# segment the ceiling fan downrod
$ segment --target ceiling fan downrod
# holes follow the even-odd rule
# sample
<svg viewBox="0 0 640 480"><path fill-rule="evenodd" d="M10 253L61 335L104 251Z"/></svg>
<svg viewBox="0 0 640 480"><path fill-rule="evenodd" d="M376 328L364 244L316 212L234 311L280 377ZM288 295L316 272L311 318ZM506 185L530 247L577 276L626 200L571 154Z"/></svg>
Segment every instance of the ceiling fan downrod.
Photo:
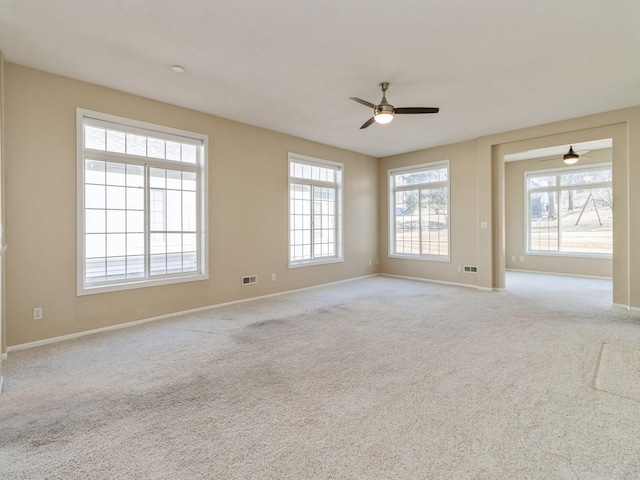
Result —
<svg viewBox="0 0 640 480"><path fill-rule="evenodd" d="M382 90L383 96L380 104L375 107L374 112L374 118L377 123L381 124L385 124L389 123L394 118L395 110L393 106L389 104L386 98L386 92L389 86L389 82L383 82L379 84L380 89Z"/></svg>

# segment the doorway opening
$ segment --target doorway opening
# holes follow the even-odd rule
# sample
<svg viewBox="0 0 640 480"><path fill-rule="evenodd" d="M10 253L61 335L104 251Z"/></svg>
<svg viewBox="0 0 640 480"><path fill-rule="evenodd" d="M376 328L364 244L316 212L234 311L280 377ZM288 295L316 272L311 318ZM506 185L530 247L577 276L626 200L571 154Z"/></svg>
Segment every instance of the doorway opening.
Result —
<svg viewBox="0 0 640 480"><path fill-rule="evenodd" d="M613 254L614 250L613 227L613 138L605 138L509 153L504 155L504 271L509 272L521 272L601 279L611 281L613 274ZM505 287L509 288L508 282L510 275L505 275ZM567 155L578 152L577 158Z"/></svg>

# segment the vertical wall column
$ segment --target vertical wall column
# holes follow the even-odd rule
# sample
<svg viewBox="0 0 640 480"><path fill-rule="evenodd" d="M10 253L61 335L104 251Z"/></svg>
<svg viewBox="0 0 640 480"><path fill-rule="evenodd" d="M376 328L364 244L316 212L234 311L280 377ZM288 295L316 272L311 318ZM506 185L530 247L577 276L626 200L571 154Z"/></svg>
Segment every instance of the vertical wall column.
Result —
<svg viewBox="0 0 640 480"><path fill-rule="evenodd" d="M3 173L4 145L4 56L0 50L0 393L2 392L3 378L3 365L6 354L5 317L4 275L4 254L6 250L4 231L4 177Z"/></svg>
<svg viewBox="0 0 640 480"><path fill-rule="evenodd" d="M627 162L628 174L625 179L629 202L629 237L628 241L629 249L629 306L636 311L640 311L640 248L637 248L640 244L640 188L638 188L638 179L640 179L640 109L632 109L629 115L626 134L627 138Z"/></svg>
<svg viewBox="0 0 640 480"><path fill-rule="evenodd" d="M613 142L612 156L614 209L613 267L613 304L625 307L638 307L640 302L640 274L637 274L640 256L632 246L639 243L634 238L640 237L640 223L637 212L640 208L640 195L630 187L630 183L640 172L636 172L637 162L633 162L635 147L640 151L640 142L630 132L634 118L640 117L640 109L629 109L619 114L613 113L596 122L594 117L587 117L578 124L557 124L502 134L478 141L479 192L479 213L481 223L489 210L492 219L491 234L487 236L481 228L479 258L483 271L490 258L491 275L487 273L479 278L479 287L505 288L505 240L504 155L541 148L611 138ZM492 185L490 189L485 188L486 184ZM490 237L491 244L486 244ZM483 187L490 192L482 191Z"/></svg>
<svg viewBox="0 0 640 480"><path fill-rule="evenodd" d="M492 145L487 139L477 139L477 171L478 197L477 202L479 224L475 227L479 229L478 242L478 288L491 290L501 286L496 284L494 276L496 263L494 257L495 253L494 238L495 233L493 191L494 186L492 156Z"/></svg>

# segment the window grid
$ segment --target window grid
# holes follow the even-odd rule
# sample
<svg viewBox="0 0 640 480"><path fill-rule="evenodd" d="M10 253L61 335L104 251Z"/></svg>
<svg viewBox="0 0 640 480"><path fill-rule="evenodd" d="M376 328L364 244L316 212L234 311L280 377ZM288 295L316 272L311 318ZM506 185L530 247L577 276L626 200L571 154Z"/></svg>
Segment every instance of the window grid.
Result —
<svg viewBox="0 0 640 480"><path fill-rule="evenodd" d="M313 255L316 258L334 257L336 254L336 232L335 225L336 207L335 196L336 192L334 188L321 187L313 186L314 210L312 224L313 225L314 241L312 245Z"/></svg>
<svg viewBox="0 0 640 480"><path fill-rule="evenodd" d="M85 183L86 195L85 211L86 259L85 272L87 284L94 284L112 280L138 278L144 275L144 178L142 168L138 166L89 159L85 160Z"/></svg>
<svg viewBox="0 0 640 480"><path fill-rule="evenodd" d="M399 170L390 172L391 204L391 234L390 255L412 256L439 259L448 259L449 253L448 186L448 163L438 164Z"/></svg>
<svg viewBox="0 0 640 480"><path fill-rule="evenodd" d="M307 260L312 259L312 244L311 239L312 225L311 202L311 193L312 187L308 185L291 184L290 189L291 194L290 207L291 224L290 233L290 258L292 262Z"/></svg>
<svg viewBox="0 0 640 480"><path fill-rule="evenodd" d="M82 219L80 232L82 232L82 270L79 264L79 293L85 293L84 288L115 287L158 279L175 279L186 275L203 274L201 245L200 204L202 197L199 186L200 173L205 165L201 157L203 140L188 139L193 143L182 143L182 138L171 134L152 135L145 135L141 128L132 128L133 132L126 131L129 126L121 125L122 130L93 125L96 123L109 123L82 116L82 144L78 144L82 151Z"/></svg>
<svg viewBox="0 0 640 480"><path fill-rule="evenodd" d="M157 275L197 271L197 240L196 177L194 172L183 172L178 170L149 167L150 189L150 220L149 269L150 275Z"/></svg>
<svg viewBox="0 0 640 480"><path fill-rule="evenodd" d="M531 253L560 254L611 255L613 250L612 171L610 165L592 168L576 169L570 168L544 172L529 172L525 173L527 196L527 251Z"/></svg>
<svg viewBox="0 0 640 480"><path fill-rule="evenodd" d="M295 160L290 156L289 169L289 251L289 257L290 265L300 265L341 259L340 243L339 204L341 167L333 164L308 163Z"/></svg>
<svg viewBox="0 0 640 480"><path fill-rule="evenodd" d="M132 133L89 124L84 124L85 148L97 151L103 151L173 161L195 164L197 163L197 146L142 134Z"/></svg>

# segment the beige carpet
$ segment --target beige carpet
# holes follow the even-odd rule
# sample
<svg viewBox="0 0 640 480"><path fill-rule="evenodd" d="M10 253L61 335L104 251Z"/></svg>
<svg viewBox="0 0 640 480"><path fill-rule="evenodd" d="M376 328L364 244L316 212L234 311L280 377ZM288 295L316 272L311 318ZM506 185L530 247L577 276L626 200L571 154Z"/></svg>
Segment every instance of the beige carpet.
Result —
<svg viewBox="0 0 640 480"><path fill-rule="evenodd" d="M603 391L629 398L640 402L640 348L635 348L622 345L614 345L604 342L595 380L595 387Z"/></svg>
<svg viewBox="0 0 640 480"><path fill-rule="evenodd" d="M0 396L0 478L123 479L640 479L640 402L631 397L639 388L622 388L639 366L633 349L640 347L640 315L611 307L611 282L510 272L507 292L491 292L391 278L376 277L220 308L178 318L10 354L5 366L5 393Z"/></svg>

